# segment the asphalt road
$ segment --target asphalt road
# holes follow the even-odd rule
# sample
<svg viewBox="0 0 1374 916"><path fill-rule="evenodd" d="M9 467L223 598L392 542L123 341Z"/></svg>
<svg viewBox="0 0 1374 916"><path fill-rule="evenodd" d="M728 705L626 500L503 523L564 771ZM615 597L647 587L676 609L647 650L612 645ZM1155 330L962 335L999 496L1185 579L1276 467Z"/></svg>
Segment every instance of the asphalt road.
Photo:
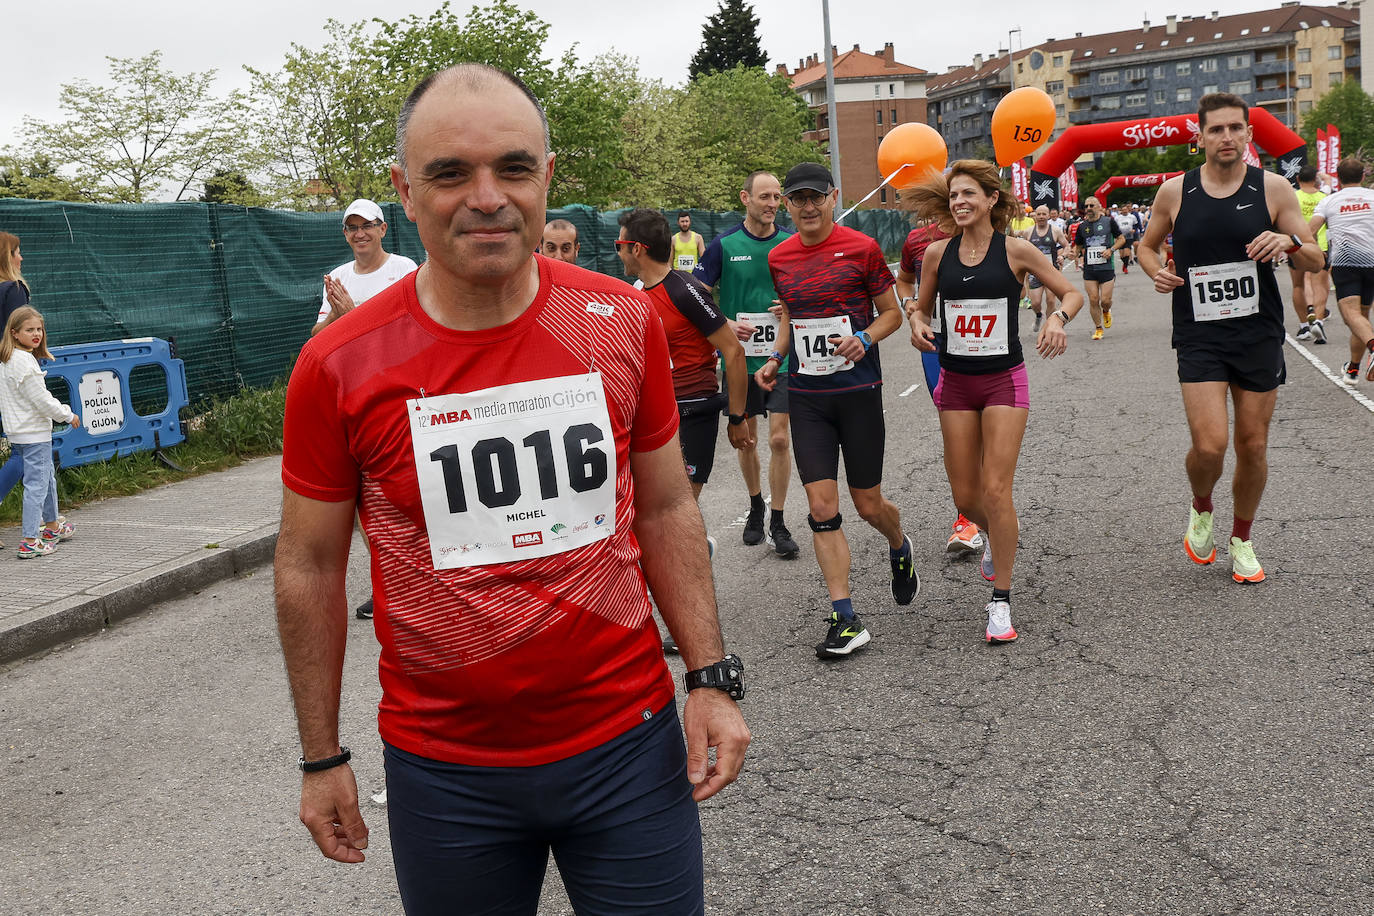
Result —
<svg viewBox="0 0 1374 916"><path fill-rule="evenodd" d="M748 662L747 716L756 739L740 782L704 806L709 912L721 914L1236 914L1246 916L1367 914L1373 911L1374 721L1370 632L1374 415L1293 350L1273 426L1270 483L1253 536L1269 579L1251 587L1231 582L1228 563L1194 567L1180 548L1189 495L1181 464L1187 440L1168 335L1168 307L1137 270L1119 282L1115 327L1093 344L1085 310L1061 359L1030 362L1032 412L1015 493L1023 526L1013 605L1020 641L993 649L980 642L988 590L972 560L948 561L942 552L952 515L935 416L913 353L902 339L885 344L888 492L901 509L926 586L909 609L891 603L882 540L844 506L857 564L854 601L875 635L870 648L838 664L814 659L828 605L808 537L798 562L739 544L744 491L724 444L702 508L721 545L714 567L728 644ZM269 568L160 607L102 634L1 670L0 914L164 914L399 913L383 807L366 806L374 842L361 867L323 861L296 820L298 751L272 620ZM342 726L364 792L381 789L375 646L369 623L352 621ZM1345 357L1343 326L1329 322L1333 345L1307 348L1328 369ZM552 868L541 914L569 913ZM794 533L805 536L804 503L795 483L787 508ZM1219 531L1230 525L1229 468L1217 494ZM363 595L366 569L356 558L351 590Z"/></svg>

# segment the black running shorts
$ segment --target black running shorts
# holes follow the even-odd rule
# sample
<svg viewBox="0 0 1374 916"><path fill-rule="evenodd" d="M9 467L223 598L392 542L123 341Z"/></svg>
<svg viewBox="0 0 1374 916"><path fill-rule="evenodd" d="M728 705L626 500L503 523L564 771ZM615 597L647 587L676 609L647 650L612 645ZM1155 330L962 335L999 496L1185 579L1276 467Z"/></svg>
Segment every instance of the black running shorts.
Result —
<svg viewBox="0 0 1374 916"><path fill-rule="evenodd" d="M1282 338L1235 348L1218 348L1213 346L1184 344L1177 347L1178 374L1180 383L1218 381L1236 385L1248 391L1265 392L1273 390L1286 381L1286 373Z"/></svg>
<svg viewBox="0 0 1374 916"><path fill-rule="evenodd" d="M1362 267L1336 266L1331 268L1331 277L1338 300L1358 296L1360 305L1367 307L1374 303L1374 268Z"/></svg>
<svg viewBox="0 0 1374 916"><path fill-rule="evenodd" d="M777 376L777 383L773 391L766 391L759 385L752 375L749 377L746 406L746 415L752 417L776 413L789 413L789 406L789 375L784 374Z"/></svg>
<svg viewBox="0 0 1374 916"><path fill-rule="evenodd" d="M705 397L678 401L679 415L679 439L688 476L693 483L705 484L708 480L713 467L722 404L726 402L723 392Z"/></svg>
<svg viewBox="0 0 1374 916"><path fill-rule="evenodd" d="M869 489L881 483L885 438L885 427L880 386L856 391L828 394L805 394L791 398L791 437L798 473L803 484L824 480L838 480L839 454L843 453L848 486L853 489Z"/></svg>

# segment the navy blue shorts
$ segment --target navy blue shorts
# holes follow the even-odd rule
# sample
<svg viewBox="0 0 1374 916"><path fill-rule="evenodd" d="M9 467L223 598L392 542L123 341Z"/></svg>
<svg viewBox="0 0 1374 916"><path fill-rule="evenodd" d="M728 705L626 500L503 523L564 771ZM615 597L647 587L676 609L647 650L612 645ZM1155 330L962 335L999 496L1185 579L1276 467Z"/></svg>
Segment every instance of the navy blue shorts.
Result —
<svg viewBox="0 0 1374 916"><path fill-rule="evenodd" d="M384 750L390 833L400 894L407 916L517 916L535 916L551 849L576 914L663 914L667 916L697 916L704 913L702 841L697 809L686 774L686 753L675 705L671 702L649 720L601 746L555 763L530 767L476 767L433 761L387 745Z"/></svg>

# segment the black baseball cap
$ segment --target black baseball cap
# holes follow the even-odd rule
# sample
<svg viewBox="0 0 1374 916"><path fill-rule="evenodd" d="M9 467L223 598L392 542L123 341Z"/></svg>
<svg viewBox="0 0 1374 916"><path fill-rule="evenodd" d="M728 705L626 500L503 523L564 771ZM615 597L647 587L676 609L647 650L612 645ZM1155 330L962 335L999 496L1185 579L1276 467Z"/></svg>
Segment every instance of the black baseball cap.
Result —
<svg viewBox="0 0 1374 916"><path fill-rule="evenodd" d="M798 164L788 171L783 183L783 193L785 197L799 190L812 190L824 194L833 189L834 185L831 172L821 164L808 162Z"/></svg>

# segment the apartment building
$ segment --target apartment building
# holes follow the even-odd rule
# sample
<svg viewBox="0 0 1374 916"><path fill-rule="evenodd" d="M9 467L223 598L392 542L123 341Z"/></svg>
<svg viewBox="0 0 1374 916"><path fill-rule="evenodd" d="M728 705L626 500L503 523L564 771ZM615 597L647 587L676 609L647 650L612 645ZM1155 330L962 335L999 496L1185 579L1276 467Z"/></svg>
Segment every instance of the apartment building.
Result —
<svg viewBox="0 0 1374 916"><path fill-rule="evenodd" d="M976 54L972 64L929 76L926 83L928 120L946 139L952 157L989 155L991 115L998 101L1014 87L1035 86L1047 92L1056 103L1056 135L1069 126L1195 112L1197 99L1211 92L1230 91L1267 110L1285 124L1297 128L1302 117L1325 92L1345 79L1361 79L1360 5L1346 2L1335 6L1312 6L1291 0L1271 9L1232 15L1169 15L1161 25L1143 21L1142 28L1046 41L1010 54L1003 48L988 59Z"/></svg>
<svg viewBox="0 0 1374 916"><path fill-rule="evenodd" d="M836 132L840 162L840 181L846 203L852 203L876 187L883 177L877 167L877 149L884 135L899 123L926 122L926 70L895 61L894 45L890 42L879 53L864 53L857 44L842 54L832 47L835 74ZM780 63L776 71L790 79L793 88L817 115L817 130L807 133L804 139L817 141L829 150L831 141L824 59L816 54L799 61L795 71ZM885 187L864 206L892 208L896 206L896 195Z"/></svg>

